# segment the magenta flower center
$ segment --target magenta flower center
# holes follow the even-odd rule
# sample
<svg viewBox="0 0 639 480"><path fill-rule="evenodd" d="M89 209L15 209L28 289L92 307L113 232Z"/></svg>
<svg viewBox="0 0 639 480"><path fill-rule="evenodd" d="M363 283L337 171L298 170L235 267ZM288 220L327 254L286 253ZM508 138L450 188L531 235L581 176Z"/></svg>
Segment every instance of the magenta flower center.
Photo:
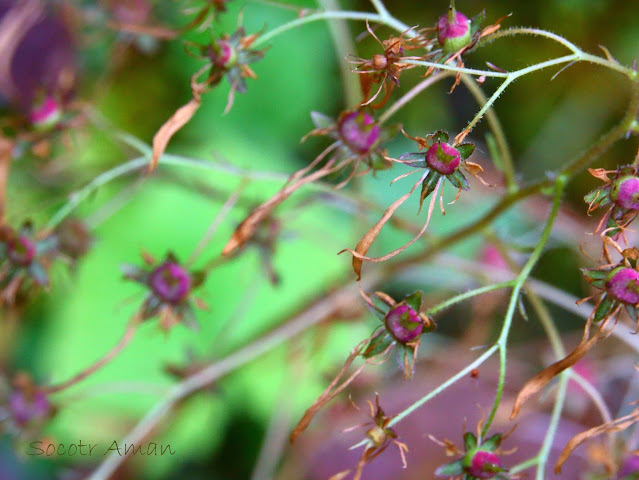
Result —
<svg viewBox="0 0 639 480"><path fill-rule="evenodd" d="M628 210L639 210L639 178L631 176L620 179L614 184L611 192L611 196L618 205Z"/></svg>
<svg viewBox="0 0 639 480"><path fill-rule="evenodd" d="M423 323L416 311L407 305L401 305L390 310L385 318L385 324L388 331L400 342L405 344L414 340L421 335L423 328Z"/></svg>
<svg viewBox="0 0 639 480"><path fill-rule="evenodd" d="M439 142L432 145L428 150L426 154L426 162L428 166L443 175L449 175L454 173L460 165L461 159L460 153L455 148L444 142Z"/></svg>
<svg viewBox="0 0 639 480"><path fill-rule="evenodd" d="M482 451L480 450L475 453L472 458L470 464L467 468L467 473L476 478L481 479L492 479L501 469L501 462L499 458L495 453L487 451Z"/></svg>
<svg viewBox="0 0 639 480"><path fill-rule="evenodd" d="M30 122L35 126L47 126L55 124L60 119L61 111L59 104L53 97L47 96L40 104L36 105L29 115Z"/></svg>
<svg viewBox="0 0 639 480"><path fill-rule="evenodd" d="M31 398L28 398L23 392L17 391L10 396L9 405L13 419L20 425L25 425L35 420L42 420L46 418L49 413L51 406L46 396L43 392L35 392Z"/></svg>
<svg viewBox="0 0 639 480"><path fill-rule="evenodd" d="M468 36L470 31L470 23L468 18L461 12L453 11L453 13L440 17L437 26L438 40L443 47L447 40Z"/></svg>
<svg viewBox="0 0 639 480"><path fill-rule="evenodd" d="M173 262L166 262L154 270L150 275L149 284L154 293L162 300L169 303L178 303L184 299L189 293L191 284L191 279L189 273L179 265Z"/></svg>
<svg viewBox="0 0 639 480"><path fill-rule="evenodd" d="M606 291L614 298L624 303L634 305L639 303L639 272L631 268L627 268L623 267L614 271L606 284Z"/></svg>
<svg viewBox="0 0 639 480"><path fill-rule="evenodd" d="M20 266L27 266L31 264L36 254L36 246L34 242L24 235L11 239L7 243L7 255L11 262Z"/></svg>
<svg viewBox="0 0 639 480"><path fill-rule="evenodd" d="M214 56L214 62L219 66L225 68L229 68L233 66L237 58L237 54L235 49L226 41L222 40L218 40L217 43L219 50Z"/></svg>
<svg viewBox="0 0 639 480"><path fill-rule="evenodd" d="M360 154L365 154L369 152L371 148L377 141L380 135L380 127L375 122L372 116L364 112L352 112L341 118L339 126L339 133L344 142L353 150Z"/></svg>

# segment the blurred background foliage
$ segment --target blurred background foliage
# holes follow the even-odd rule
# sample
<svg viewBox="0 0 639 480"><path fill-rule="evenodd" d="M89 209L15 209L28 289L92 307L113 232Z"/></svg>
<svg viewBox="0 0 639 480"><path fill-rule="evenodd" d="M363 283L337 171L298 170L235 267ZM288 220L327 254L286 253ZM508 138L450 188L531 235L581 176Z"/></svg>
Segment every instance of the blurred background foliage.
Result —
<svg viewBox="0 0 639 480"><path fill-rule="evenodd" d="M166 366L219 359L292 317L299 309L350 276L350 257L334 255L342 248L352 246L375 217L306 188L279 209L285 232L272 261L282 283L270 285L255 249L213 270L199 293L209 309L198 312L199 333L178 327L166 335L149 322L117 360L85 381L54 398L61 411L44 433L57 441L109 444L135 425L177 379L166 373ZM19 320L7 319L0 347L0 365L5 371L27 370L39 381L62 381L97 359L117 342L144 295L139 285L121 280L120 263L140 263L141 249L161 258L169 250L185 261L230 193L243 181L236 174L164 166L149 179L134 174L102 187L78 208L77 215L92 222L95 241L91 251L71 275L66 268L54 268L51 292L38 296ZM183 40L206 42L210 32L192 33L169 42L115 33L106 28L99 14L104 4L84 2L77 6L98 20L75 31L80 79L77 97L89 102L113 126L76 131L73 146L57 149L52 160L25 160L13 166L9 188L9 219L14 225L30 217L41 227L72 192L106 170L140 154L114 139L113 127L132 134L149 143L160 125L190 97L189 79L202 63L186 55ZM170 443L178 455L133 459L121 478L245 479L251 476L268 426L283 404L293 422L314 399L353 346L376 326L372 315L319 327L219 380L211 389L186 401L157 435L157 443ZM197 115L172 141L168 152L235 165L246 170L287 174L308 163L324 146L323 140L298 141L312 128L309 114L313 109L335 116L345 107L338 62L326 24L320 21L274 38L262 61L253 66L260 79L248 81L248 94L237 96L231 113L222 116L228 90L226 81L206 96ZM627 96L623 78L594 66L579 63L552 79L553 69L518 80L496 103L522 179L536 179L567 162L621 116ZM459 0L456 7L472 16L485 8L489 22L513 12L503 25L534 26L561 34L589 52L604 44L621 63L631 64L638 54L637 1L545 0L536 2ZM457 133L474 114L478 106L462 86L450 95L448 79L423 93L396 117L407 131L420 136L441 128ZM508 70L562 54L561 48L542 38L504 38L473 53L465 63L481 68L486 60ZM579 296L586 293L577 268L588 263L576 248L585 239L557 237L536 271L536 276ZM88 468L95 459L26 458L5 439L0 442L0 479L64 478L83 460ZM294 18L295 12L264 3L231 1L225 14L213 24L213 33L234 32L241 11L246 32L265 31ZM281 181L253 180L196 265L217 256L230 233L249 208L278 190ZM493 195L480 185L447 209L447 216L436 215L430 230L438 235L456 229L491 206ZM419 287L440 299L466 286L463 280L425 264L423 272L387 285L385 290L400 296ZM506 239L532 243L539 228L530 210L545 206L517 207L497 222L496 231ZM472 328L468 307L459 306L438 319L440 328L420 350L425 360L431 356L429 345L445 345ZM409 25L430 26L447 7L446 2L387 1L390 12ZM387 187L395 172L353 183L345 191L386 206L403 192L404 183ZM178 26L187 22L180 9L187 2L163 0L153 3L152 18L163 25ZM595 183L584 174L571 184L569 200L575 216L584 221L583 196ZM603 167L629 163L635 155L632 143L616 145L597 165ZM454 247L455 254L474 259L484 242L479 237ZM484 123L471 136L482 152L479 162L490 170ZM388 251L406 237L388 228L374 251ZM369 393L397 374L393 364L373 373ZM357 42L358 55L367 58L379 48L371 38ZM396 139L389 148L392 155L415 149L406 139ZM531 322L514 332L514 340L541 334ZM579 329L581 324L563 312L557 322L563 330ZM401 92L420 81L417 69L403 75ZM340 2L343 9L372 10L368 1ZM416 208L415 198L399 211L412 222ZM363 32L362 23L352 23L353 36ZM313 1L290 3L315 9ZM382 39L391 33L382 27L376 31ZM489 91L497 85L488 79L484 87ZM462 419L452 419L457 432Z"/></svg>

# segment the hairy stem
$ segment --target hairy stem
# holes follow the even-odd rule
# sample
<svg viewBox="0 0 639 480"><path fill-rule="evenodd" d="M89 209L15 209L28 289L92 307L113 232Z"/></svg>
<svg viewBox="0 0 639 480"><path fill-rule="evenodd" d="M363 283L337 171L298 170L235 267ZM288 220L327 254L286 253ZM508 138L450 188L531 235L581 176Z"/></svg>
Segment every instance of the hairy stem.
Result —
<svg viewBox="0 0 639 480"><path fill-rule="evenodd" d="M507 343L508 337L517 305L519 301L519 295L526 281L541 255L550 236L551 231L560 208L562 195L566 184L567 178L562 175L555 180L555 192L551 211L548 218L540 239L531 255L516 279L510 299L507 311L499 338L496 344L499 349L500 367L497 391L494 403L490 413L482 429L482 437L486 435L494 419L501 402L505 385L506 371Z"/></svg>

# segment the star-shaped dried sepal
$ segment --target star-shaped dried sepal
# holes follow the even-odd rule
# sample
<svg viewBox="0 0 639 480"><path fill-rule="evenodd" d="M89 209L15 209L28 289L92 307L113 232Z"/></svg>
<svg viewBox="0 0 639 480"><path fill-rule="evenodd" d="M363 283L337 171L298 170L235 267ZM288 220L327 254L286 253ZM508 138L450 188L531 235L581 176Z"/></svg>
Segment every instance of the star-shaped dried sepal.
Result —
<svg viewBox="0 0 639 480"><path fill-rule="evenodd" d="M144 269L137 266L128 264L121 267L125 278L142 284L148 289L148 294L138 313L140 320L146 320L159 315L161 330L168 331L174 326L181 323L194 330L198 328L195 318L191 300L193 291L204 282L205 276L203 272L191 272L182 266L173 253L168 253L164 261L160 263L147 254L143 254L145 262L151 269ZM198 299L194 299L197 306L204 309L204 303Z"/></svg>
<svg viewBox="0 0 639 480"><path fill-rule="evenodd" d="M461 455L461 458L441 466L435 472L435 476L451 479L476 480L491 479L508 480L513 477L507 476L507 470L503 468L500 456L511 452L503 452L499 447L507 435L497 434L482 440L480 432L476 435L467 431L464 435L464 451L458 450L452 442L447 440L441 442L430 436L437 443L445 447L449 455Z"/></svg>
<svg viewBox="0 0 639 480"><path fill-rule="evenodd" d="M364 99L361 105L369 105L378 97L382 90L385 92L383 98L371 108L378 109L385 105L389 98L395 86L400 87L399 77L403 71L416 67L415 64L405 62L412 60L420 60L428 56L426 50L434 41L425 37L420 32L410 39L405 36L407 32L402 32L398 37L392 36L381 42L367 23L367 29L369 33L383 49L383 54L374 54L370 60L356 57L349 61L356 66L355 72L359 74L361 87ZM424 50L424 56L407 56L406 52L419 49ZM376 91L371 97L371 91L374 84L380 84Z"/></svg>
<svg viewBox="0 0 639 480"><path fill-rule="evenodd" d="M486 15L484 10L471 19L456 9L453 0L447 13L440 17L436 25L428 30L435 32L438 48L431 49L430 56L434 62L440 62L444 64L452 64L464 69L463 55L472 51L482 39L496 32L501 26L501 22L510 15L501 18L492 24L484 27ZM462 72L458 72L450 92L460 83ZM431 66L424 76L428 76L437 69ZM500 71L502 70L489 64L490 67Z"/></svg>
<svg viewBox="0 0 639 480"><path fill-rule="evenodd" d="M207 59L208 63L204 70L208 70L205 81L198 85L203 90L219 84L222 78L226 77L231 86L225 111L229 111L233 104L235 92L245 93L247 89L245 78L257 79L257 75L248 65L263 59L265 50L253 50L251 47L260 34L258 32L247 36L243 27L239 27L232 35L224 34L218 39L212 38L211 43L204 45L193 43L188 44L195 52L188 50L194 57Z"/></svg>
<svg viewBox="0 0 639 480"><path fill-rule="evenodd" d="M408 452L408 446L400 441L397 434L389 425L393 417L387 416L381 407L379 401L379 396L376 396L375 406L371 401L367 401L369 408L369 414L373 421L345 429L344 432L349 432L362 427L369 427L366 432L366 441L363 445L364 449L357 464L357 468L353 475L352 480L360 480L364 467L370 463L390 446L395 445L399 452L404 467L405 469L407 465L405 453ZM345 479L352 471L346 470L335 475L330 479Z"/></svg>
<svg viewBox="0 0 639 480"><path fill-rule="evenodd" d="M369 298L365 297L370 309L384 323L371 336L367 345L361 354L368 360L376 359L375 364L391 355L392 351L396 350L398 363L401 367L407 380L414 374L414 364L422 334L432 332L436 327L435 322L425 314L421 291L416 291L399 302L395 302L391 297L381 291L374 294L383 304L381 308Z"/></svg>
<svg viewBox="0 0 639 480"><path fill-rule="evenodd" d="M458 189L456 201L462 190L469 190L469 183L462 171L464 170L474 176L478 176L483 170L481 166L467 160L475 150L475 146L470 143L456 144L450 145L448 133L440 130L423 138L406 135L413 140L416 141L420 150L425 149L425 153L421 151L403 154L397 161L411 167L425 170L425 174L421 183L420 208L421 209L424 199L435 191L435 196L439 188L443 184L440 180L445 179ZM443 195L443 189L439 195Z"/></svg>
<svg viewBox="0 0 639 480"><path fill-rule="evenodd" d="M312 112L311 117L315 128L304 137L302 141L311 136L326 136L333 140L329 160L334 159L333 163L343 164L341 170L351 165L350 172L344 180L338 184L336 188L344 187L353 176L361 176L371 171L385 170L391 167L392 163L386 159L387 154L383 146L399 132L399 125L383 127L376 121L372 114L362 109L356 110L344 110L336 120L319 112ZM362 172L357 169L362 163L366 166Z"/></svg>
<svg viewBox="0 0 639 480"><path fill-rule="evenodd" d="M426 149L425 152L413 152L402 155L399 159L386 157L387 160L419 169L396 177L390 184L421 171L421 177L408 192L391 204L377 223L370 228L358 243L354 249L347 248L338 253L348 252L353 255L353 269L357 276L361 277L362 262L382 262L394 257L416 242L427 230L439 191L440 207L445 214L443 203L443 179L447 180L458 189L457 199L463 190L470 189L466 178L460 169L464 170L480 179L484 183L479 174L483 169L479 165L467 160L473 152L475 147L471 143L455 144L451 145L447 143L449 138L445 132L439 131L424 138L420 137L413 137L403 132L407 137L417 142L419 149ZM400 247L385 255L378 257L370 257L366 254L386 223L391 219L394 213L413 193L421 184L421 191L418 214L425 198L433 194L428 210L426 221L420 231L409 241Z"/></svg>
<svg viewBox="0 0 639 480"><path fill-rule="evenodd" d="M588 205L588 213L600 208L607 208L596 230L596 231L614 238L622 234L628 226L639 215L639 168L634 165L626 165L615 170L609 171L602 169L589 169L590 174L605 183L586 195L584 199Z"/></svg>
<svg viewBox="0 0 639 480"><path fill-rule="evenodd" d="M347 387L361 372L367 364L377 365L388 360L393 350L397 348L398 362L403 370L405 378L410 378L414 372L414 361L420 341L420 336L435 329L435 323L423 313L422 298L422 293L418 291L406 297L399 303L395 302L390 296L381 292L374 293L386 306L379 307L362 291L362 295L374 313L382 320L383 325L377 328L370 337L361 341L351 352L341 369L326 389L307 410L293 431L290 438L292 442L306 429L319 410ZM365 361L357 370L349 375L349 368L358 357L363 357Z"/></svg>

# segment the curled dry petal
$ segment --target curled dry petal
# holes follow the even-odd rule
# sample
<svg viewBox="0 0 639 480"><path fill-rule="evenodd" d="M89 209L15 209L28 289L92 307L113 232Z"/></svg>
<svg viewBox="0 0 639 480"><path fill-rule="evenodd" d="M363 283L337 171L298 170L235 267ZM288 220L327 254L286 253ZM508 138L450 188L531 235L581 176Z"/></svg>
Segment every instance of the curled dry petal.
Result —
<svg viewBox="0 0 639 480"><path fill-rule="evenodd" d="M600 326L595 334L589 339L589 333L593 317L591 316L586 325L582 339L575 349L563 359L556 362L544 369L527 382L517 395L510 418L513 419L519 414L521 408L529 399L543 388L556 376L579 361L588 350L593 347L598 340L609 333L604 328L614 316L608 316Z"/></svg>
<svg viewBox="0 0 639 480"><path fill-rule="evenodd" d="M554 471L556 474L560 473L562 467L566 460L579 445L588 440L605 433L609 433L621 431L626 429L638 421L639 421L639 408L635 408L630 414L599 426L593 428L576 435L565 446L555 466Z"/></svg>
<svg viewBox="0 0 639 480"><path fill-rule="evenodd" d="M298 436L306 429L319 410L348 386L361 372L365 366L365 363L360 367L340 384L340 380L345 376L349 368L353 362L362 352L362 350L369 341L369 338L358 344L353 350L345 362L342 368L330 384L307 410L290 435L290 442L293 443Z"/></svg>
<svg viewBox="0 0 639 480"><path fill-rule="evenodd" d="M162 126L155 135L153 139L153 151L151 161L148 170L150 172L154 170L158 163L160 157L164 152L171 138L185 125L190 121L200 106L200 100L197 98L192 98L188 103L178 109Z"/></svg>
<svg viewBox="0 0 639 480"><path fill-rule="evenodd" d="M380 219L364 236L357 245L355 250L347 249L337 252L340 254L347 251L353 255L353 260L352 265L355 272L359 279L361 279L361 270L363 261L377 263L385 261L399 254L418 240L425 232L429 224L437 195L433 195L429 208L427 219L424 225L414 238L402 246L383 256L379 257L367 257L366 253L385 224L390 220L394 213L406 200L414 191L423 179L420 179L412 188L408 193L398 199L388 208ZM441 179L439 179L437 186L441 184Z"/></svg>
<svg viewBox="0 0 639 480"><path fill-rule="evenodd" d="M229 255L244 245L253 235L256 229L263 220L270 214L273 209L279 205L298 189L305 184L316 180L326 176L338 169L344 167L344 162L340 163L336 168L331 168L335 162L333 158L322 168L306 176L299 179L295 182L287 185L275 194L275 195L252 211L238 226L225 246L222 251L222 255Z"/></svg>

